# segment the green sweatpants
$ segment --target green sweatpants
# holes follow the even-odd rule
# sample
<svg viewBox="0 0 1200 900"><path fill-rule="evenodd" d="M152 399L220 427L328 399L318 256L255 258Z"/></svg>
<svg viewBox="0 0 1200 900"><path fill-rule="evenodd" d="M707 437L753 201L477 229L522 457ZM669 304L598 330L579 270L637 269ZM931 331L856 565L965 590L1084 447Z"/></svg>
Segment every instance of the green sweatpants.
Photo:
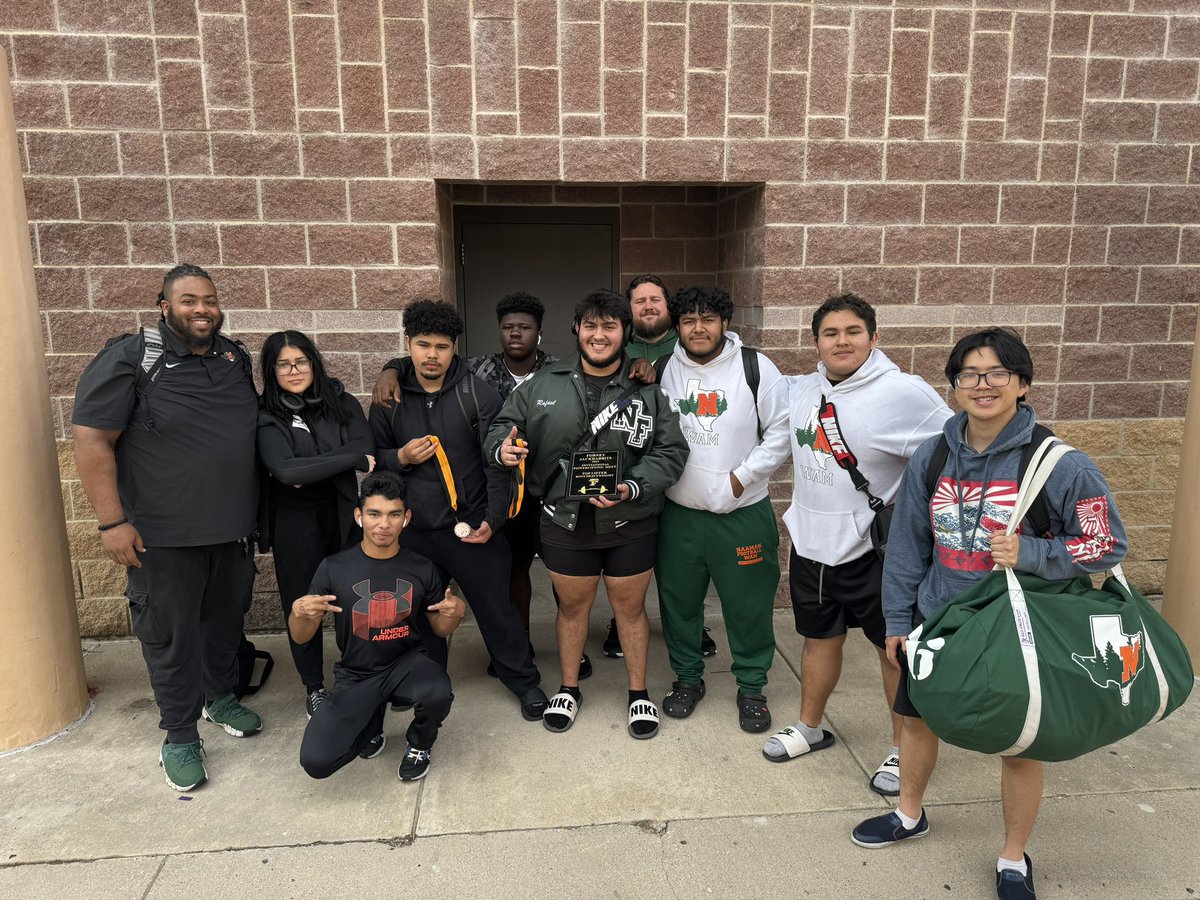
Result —
<svg viewBox="0 0 1200 900"><path fill-rule="evenodd" d="M680 682L699 683L705 667L700 649L704 619L703 603L711 579L719 595L732 658L732 672L741 692L762 693L774 655L773 606L780 573L776 519L768 497L756 504L724 514L689 509L668 500L660 519L656 571L662 626L672 669Z"/></svg>

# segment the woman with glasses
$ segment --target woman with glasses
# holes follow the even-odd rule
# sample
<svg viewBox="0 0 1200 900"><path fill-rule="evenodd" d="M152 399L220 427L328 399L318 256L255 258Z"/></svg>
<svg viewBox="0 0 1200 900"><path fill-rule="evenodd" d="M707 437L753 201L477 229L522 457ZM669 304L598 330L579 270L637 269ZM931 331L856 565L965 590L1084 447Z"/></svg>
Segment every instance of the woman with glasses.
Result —
<svg viewBox="0 0 1200 900"><path fill-rule="evenodd" d="M356 470L369 473L375 466L373 437L358 401L338 381L328 376L318 349L305 334L291 330L274 333L265 340L260 356L263 384L257 432L258 455L270 476L264 488L264 507L260 522L261 546L271 548L285 622L296 599L306 594L317 567L324 558L356 544L361 538L352 516L357 500ZM306 711L309 718L327 695L324 687L322 643L319 630L314 639L300 646L289 639L293 659L306 691Z"/></svg>
<svg viewBox="0 0 1200 900"><path fill-rule="evenodd" d="M1125 556L1126 536L1108 485L1092 460L1079 450L1069 452L1058 462L1045 485L1040 514L1035 504L1014 536L1005 535L1018 492L1023 450L1041 439L1035 434L1036 418L1026 399L1034 377L1030 353L1015 332L994 328L967 335L952 350L945 371L961 412L946 422L941 436L923 442L911 459L901 482L884 565L882 594L888 658L902 670L894 710L902 717L899 802L896 811L862 821L853 831L852 840L862 847L879 848L926 835L931 828L921 802L938 755L938 741L909 699L903 642L912 629L999 565L1054 581L1109 569ZM1043 792L1043 764L1037 760L1001 757L1001 776L1004 836L996 865L995 886L1000 899L1035 897L1032 864L1026 849Z"/></svg>

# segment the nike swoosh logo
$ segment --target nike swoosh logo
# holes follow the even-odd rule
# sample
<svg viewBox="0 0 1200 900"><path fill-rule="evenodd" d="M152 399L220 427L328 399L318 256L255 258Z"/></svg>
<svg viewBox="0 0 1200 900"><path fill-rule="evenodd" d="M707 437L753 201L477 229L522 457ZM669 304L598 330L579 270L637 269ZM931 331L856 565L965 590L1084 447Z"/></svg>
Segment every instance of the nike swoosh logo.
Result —
<svg viewBox="0 0 1200 900"><path fill-rule="evenodd" d="M178 362L173 364L171 363L166 363L164 364L167 369L176 367L182 363Z"/></svg>

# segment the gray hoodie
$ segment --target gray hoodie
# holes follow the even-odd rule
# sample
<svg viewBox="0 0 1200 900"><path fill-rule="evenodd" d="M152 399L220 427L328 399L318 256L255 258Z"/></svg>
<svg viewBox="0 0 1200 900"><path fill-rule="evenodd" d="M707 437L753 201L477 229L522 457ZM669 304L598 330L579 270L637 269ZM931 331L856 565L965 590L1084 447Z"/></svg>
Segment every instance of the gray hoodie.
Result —
<svg viewBox="0 0 1200 900"><path fill-rule="evenodd" d="M926 470L938 438L931 438L918 448L904 473L891 528L883 578L883 605L888 635L907 635L913 627L916 609L923 620L994 569L987 536L1006 527L1015 504L1021 449L1031 441L1036 416L1030 406L1020 405L1014 417L990 446L979 453L964 442L966 413L958 413L942 428L950 450L931 498L926 488ZM1070 452L1059 461L1045 486L1053 538L1031 535L1027 521L1021 525L1017 570L1053 580L1106 570L1123 560L1127 548L1125 532L1108 486L1092 460L1080 451Z"/></svg>

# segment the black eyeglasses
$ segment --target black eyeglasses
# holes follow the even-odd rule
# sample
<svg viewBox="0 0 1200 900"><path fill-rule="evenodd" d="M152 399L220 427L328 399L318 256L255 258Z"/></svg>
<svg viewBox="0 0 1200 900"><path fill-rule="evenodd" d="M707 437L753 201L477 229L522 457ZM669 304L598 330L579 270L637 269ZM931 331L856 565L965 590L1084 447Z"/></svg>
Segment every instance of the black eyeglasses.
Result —
<svg viewBox="0 0 1200 900"><path fill-rule="evenodd" d="M277 362L274 367L276 372L281 375L287 375L294 371L302 374L307 373L311 370L311 361L306 358L300 358L293 362L283 361Z"/></svg>
<svg viewBox="0 0 1200 900"><path fill-rule="evenodd" d="M961 389L972 389L978 386L983 379L989 387L1001 387L1009 384L1013 373L1002 369L988 371L984 373L970 372L961 372L953 378L954 387Z"/></svg>

